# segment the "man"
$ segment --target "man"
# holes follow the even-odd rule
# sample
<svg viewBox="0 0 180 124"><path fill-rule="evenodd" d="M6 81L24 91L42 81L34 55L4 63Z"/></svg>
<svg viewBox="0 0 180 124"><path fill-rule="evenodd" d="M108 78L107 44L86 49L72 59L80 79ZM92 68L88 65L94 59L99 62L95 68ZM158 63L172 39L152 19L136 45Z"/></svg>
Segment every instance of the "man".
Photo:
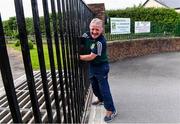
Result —
<svg viewBox="0 0 180 124"><path fill-rule="evenodd" d="M90 69L89 67L90 72L89 74L92 85L93 92L98 99L98 100L92 103L94 105L100 105L104 103L104 106L107 111L105 116L104 119L105 122L109 122L112 121L117 114L114 105L110 90L108 82L108 78L109 66L106 50L107 45L106 44L106 40L103 35L103 24L102 20L98 19L99 18L94 18L91 22L89 26L90 30L90 32L84 33L82 37L84 38L84 42L86 49L89 49L89 53L85 55L80 55L80 60L87 61L91 62L90 63Z"/></svg>

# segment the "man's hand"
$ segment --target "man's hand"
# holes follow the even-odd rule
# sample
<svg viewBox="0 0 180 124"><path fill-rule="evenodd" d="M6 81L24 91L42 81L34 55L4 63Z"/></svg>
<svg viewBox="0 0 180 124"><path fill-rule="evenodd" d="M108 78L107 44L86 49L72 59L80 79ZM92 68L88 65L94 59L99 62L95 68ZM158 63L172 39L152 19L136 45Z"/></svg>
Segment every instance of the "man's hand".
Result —
<svg viewBox="0 0 180 124"><path fill-rule="evenodd" d="M90 61L96 58L97 55L93 53L86 55L80 55L80 60L86 61Z"/></svg>

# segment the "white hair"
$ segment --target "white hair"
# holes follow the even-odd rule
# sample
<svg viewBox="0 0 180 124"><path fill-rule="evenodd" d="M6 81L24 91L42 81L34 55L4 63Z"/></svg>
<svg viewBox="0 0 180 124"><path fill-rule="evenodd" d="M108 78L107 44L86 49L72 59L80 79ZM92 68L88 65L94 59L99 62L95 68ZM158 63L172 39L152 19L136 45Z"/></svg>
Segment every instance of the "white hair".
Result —
<svg viewBox="0 0 180 124"><path fill-rule="evenodd" d="M95 18L91 20L90 25L93 24L103 27L103 21L102 20L98 18Z"/></svg>

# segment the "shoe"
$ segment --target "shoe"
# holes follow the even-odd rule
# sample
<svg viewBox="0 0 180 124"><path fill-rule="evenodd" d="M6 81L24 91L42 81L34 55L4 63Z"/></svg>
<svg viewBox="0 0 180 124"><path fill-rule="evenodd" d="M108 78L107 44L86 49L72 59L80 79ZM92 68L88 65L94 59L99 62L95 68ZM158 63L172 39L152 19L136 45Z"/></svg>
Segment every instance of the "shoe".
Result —
<svg viewBox="0 0 180 124"><path fill-rule="evenodd" d="M96 106L102 105L105 103L102 101L97 100L97 101L92 102L92 105L98 105Z"/></svg>
<svg viewBox="0 0 180 124"><path fill-rule="evenodd" d="M108 123L110 122L116 117L117 113L115 110L110 116L105 116L104 119L105 122Z"/></svg>

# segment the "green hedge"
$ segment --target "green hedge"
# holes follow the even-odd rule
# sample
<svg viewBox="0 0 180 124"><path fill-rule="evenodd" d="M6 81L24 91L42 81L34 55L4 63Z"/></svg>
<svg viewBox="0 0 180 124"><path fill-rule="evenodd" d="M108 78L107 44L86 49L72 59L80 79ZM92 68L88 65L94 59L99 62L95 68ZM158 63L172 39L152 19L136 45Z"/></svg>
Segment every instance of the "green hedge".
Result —
<svg viewBox="0 0 180 124"><path fill-rule="evenodd" d="M180 14L175 11L174 9L160 8L148 8L138 7L134 7L132 8L128 8L124 10L110 10L106 11L106 15L110 17L130 18L131 18L131 32L134 32L134 22L137 21L151 21L152 28L151 30L156 33L165 32L170 32L179 33L179 30L176 30L180 28L179 26L180 22ZM106 32L108 29L109 31L109 25L108 23L105 27Z"/></svg>

